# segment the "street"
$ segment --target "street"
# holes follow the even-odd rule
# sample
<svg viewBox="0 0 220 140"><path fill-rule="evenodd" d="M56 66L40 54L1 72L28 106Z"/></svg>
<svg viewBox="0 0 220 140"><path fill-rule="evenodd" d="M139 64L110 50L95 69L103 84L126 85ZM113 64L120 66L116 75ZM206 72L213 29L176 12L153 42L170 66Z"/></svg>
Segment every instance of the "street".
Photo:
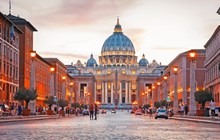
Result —
<svg viewBox="0 0 220 140"><path fill-rule="evenodd" d="M191 140L191 139L195 140L220 139L220 134L219 136L220 129L219 125L214 124L198 123L186 121L181 121L169 119L168 120L162 119L151 119L147 116L136 116L126 111L122 112L117 110L116 114L107 111L107 114L98 114L98 120L90 120L88 116L77 116L67 117L59 119L55 119L35 121L23 122L15 122L0 124L0 140L21 140L25 139L32 140L30 139L47 140L75 140L79 139L86 140L96 139L105 140L111 139L118 140L135 140L133 139L142 140L174 140L178 139L179 140L184 139Z"/></svg>

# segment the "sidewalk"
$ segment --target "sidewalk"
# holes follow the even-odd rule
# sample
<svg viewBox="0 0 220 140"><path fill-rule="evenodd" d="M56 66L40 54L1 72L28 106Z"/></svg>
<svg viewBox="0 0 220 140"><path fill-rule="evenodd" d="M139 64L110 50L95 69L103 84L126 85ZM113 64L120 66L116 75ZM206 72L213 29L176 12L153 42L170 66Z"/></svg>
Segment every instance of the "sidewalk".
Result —
<svg viewBox="0 0 220 140"><path fill-rule="evenodd" d="M194 122L207 123L216 124L220 124L220 117L217 116L213 117L198 116L190 116L186 115L188 116L182 115L175 115L171 117L168 118L171 119L186 121L190 121Z"/></svg>
<svg viewBox="0 0 220 140"><path fill-rule="evenodd" d="M32 115L28 116L1 116L0 119L0 123L16 122L27 121L41 120L50 119L56 119L63 118L65 117L58 115L60 116L54 115ZM71 115L68 117L72 117L76 115Z"/></svg>

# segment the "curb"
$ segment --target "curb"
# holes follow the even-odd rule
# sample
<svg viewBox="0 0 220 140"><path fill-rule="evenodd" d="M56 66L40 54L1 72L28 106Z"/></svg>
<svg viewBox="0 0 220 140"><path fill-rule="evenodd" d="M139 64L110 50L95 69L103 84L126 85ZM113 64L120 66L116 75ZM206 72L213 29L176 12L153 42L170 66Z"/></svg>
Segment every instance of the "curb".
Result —
<svg viewBox="0 0 220 140"><path fill-rule="evenodd" d="M199 119L185 118L171 117L169 119L179 120L186 121L196 122L203 123L216 124L220 124L220 121L216 120L203 120Z"/></svg>

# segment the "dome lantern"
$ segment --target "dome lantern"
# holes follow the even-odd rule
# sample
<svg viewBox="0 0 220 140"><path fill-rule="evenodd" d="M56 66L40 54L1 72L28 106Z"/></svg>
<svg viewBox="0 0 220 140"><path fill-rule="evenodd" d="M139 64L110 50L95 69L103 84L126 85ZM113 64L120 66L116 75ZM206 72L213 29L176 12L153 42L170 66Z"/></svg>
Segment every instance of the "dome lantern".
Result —
<svg viewBox="0 0 220 140"><path fill-rule="evenodd" d="M117 24L115 25L114 32L117 33L121 33L122 31L121 25L119 23L119 16L117 19Z"/></svg>

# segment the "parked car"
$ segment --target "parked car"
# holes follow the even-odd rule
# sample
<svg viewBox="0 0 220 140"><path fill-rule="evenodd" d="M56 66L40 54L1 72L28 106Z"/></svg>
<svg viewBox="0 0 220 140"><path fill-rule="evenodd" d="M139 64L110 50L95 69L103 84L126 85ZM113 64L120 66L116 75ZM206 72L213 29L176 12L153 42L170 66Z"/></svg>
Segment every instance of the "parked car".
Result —
<svg viewBox="0 0 220 140"><path fill-rule="evenodd" d="M135 112L135 115L142 115L142 111L139 109L138 108Z"/></svg>
<svg viewBox="0 0 220 140"><path fill-rule="evenodd" d="M130 113L133 114L135 114L135 110L133 108Z"/></svg>
<svg viewBox="0 0 220 140"><path fill-rule="evenodd" d="M7 116L11 115L11 112L9 106L5 104L0 104L1 111L2 113L1 112L2 116Z"/></svg>
<svg viewBox="0 0 220 140"><path fill-rule="evenodd" d="M89 115L89 111L87 109L83 109L82 113L83 117L85 115Z"/></svg>
<svg viewBox="0 0 220 140"><path fill-rule="evenodd" d="M220 111L220 106L216 106L215 109L215 116L219 116L218 115ZM208 115L211 116L211 112L210 107L205 108L208 110Z"/></svg>
<svg viewBox="0 0 220 140"><path fill-rule="evenodd" d="M163 118L168 119L168 111L167 113L166 109L161 108L157 109L157 110L155 114L155 119L159 118Z"/></svg>
<svg viewBox="0 0 220 140"><path fill-rule="evenodd" d="M106 114L107 113L105 109L102 109L101 114Z"/></svg>
<svg viewBox="0 0 220 140"><path fill-rule="evenodd" d="M117 110L113 109L112 108L111 113L116 113L116 111Z"/></svg>

